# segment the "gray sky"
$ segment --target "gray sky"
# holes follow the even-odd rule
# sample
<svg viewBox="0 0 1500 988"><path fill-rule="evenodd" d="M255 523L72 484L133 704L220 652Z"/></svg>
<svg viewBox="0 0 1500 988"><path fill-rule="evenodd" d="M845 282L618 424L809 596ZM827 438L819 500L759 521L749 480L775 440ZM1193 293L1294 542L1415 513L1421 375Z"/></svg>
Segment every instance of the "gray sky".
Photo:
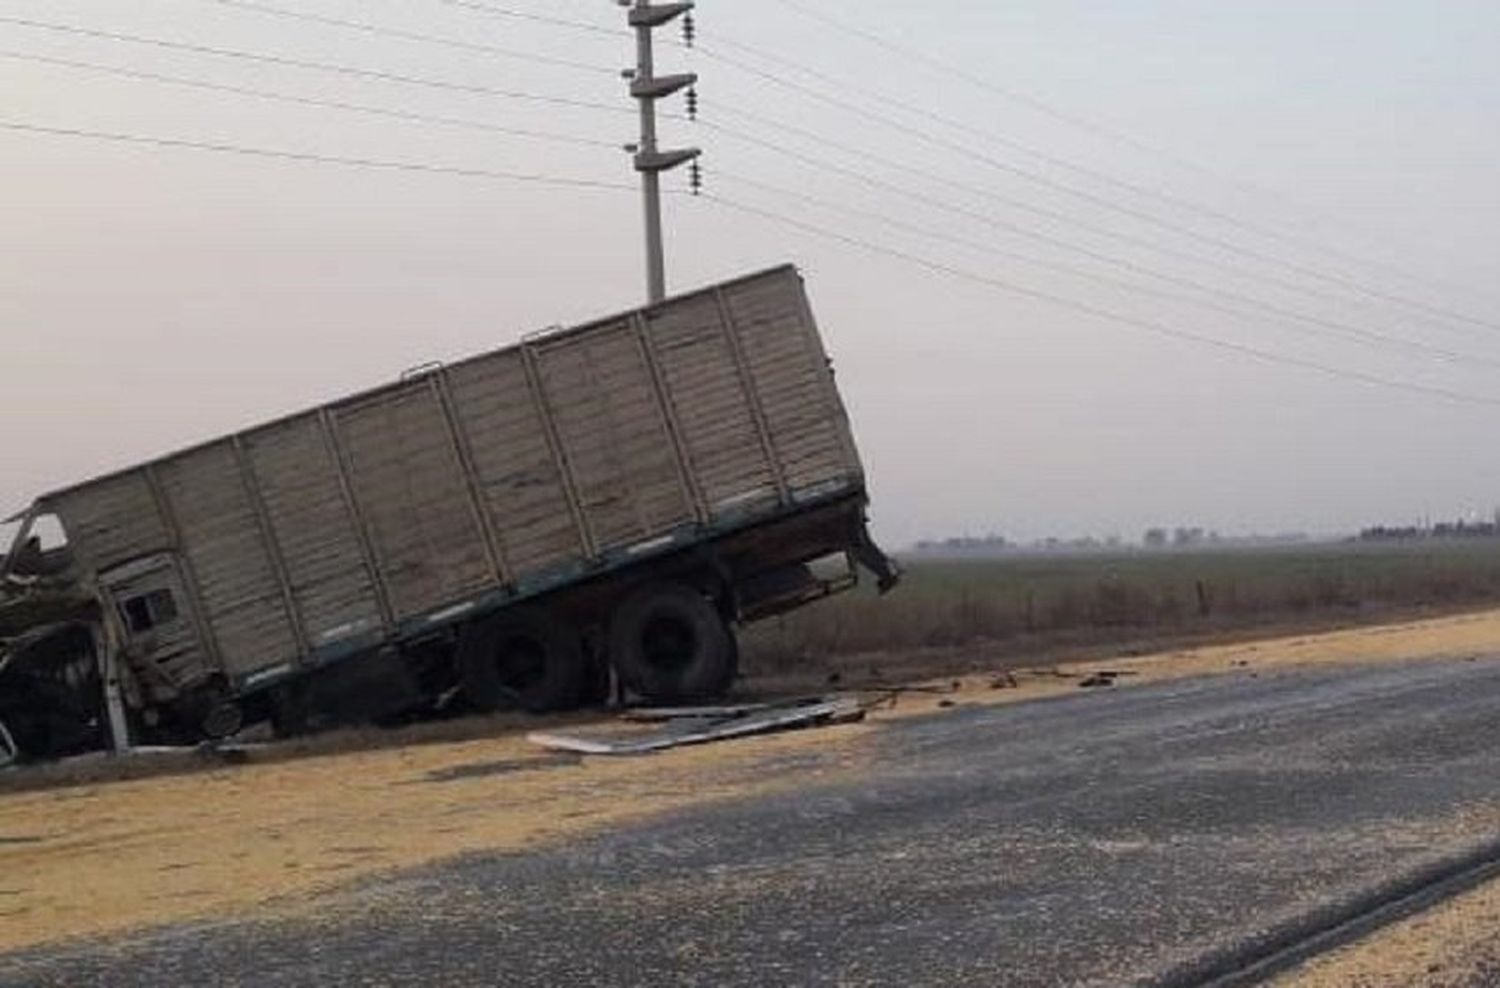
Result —
<svg viewBox="0 0 1500 988"><path fill-rule="evenodd" d="M1107 138L812 21L777 0L730 5L704 0L697 15L702 52L663 51L659 70L698 70L704 120L895 184L927 201L900 196L702 126L668 120L666 141L702 145L708 191L894 250L1138 320L1355 372L1483 397L1489 405L1392 390L1254 359L945 275L703 200L668 198L669 279L681 289L789 259L803 267L872 478L876 532L893 545L950 533L1137 535L1148 524L1193 524L1232 532L1349 527L1492 510L1500 501L1493 423L1500 417L1499 185L1500 5L1476 2L956 2L804 1L1128 139ZM632 306L642 295L638 198L630 192L297 163L0 130L0 315L5 416L0 416L0 509L19 507L40 491L385 380L413 365L510 343L527 330ZM598 69L551 66L288 20L203 0L6 0L1 15L620 106L618 114L397 84L0 24L0 50L623 144L635 126L615 70L634 58L630 40L487 15L434 0L264 0L288 8L565 59ZM624 152L275 102L0 56L0 120L336 155L634 183ZM1137 294L1025 258L1190 296L1196 284L1304 316L1298 323L1214 295L1214 308ZM606 0L494 0L513 8L613 27L624 15ZM904 132L742 72L715 53L911 124ZM1306 240L1276 239L1123 187L1126 182ZM883 215L903 228L789 199L745 178ZM966 129L869 100L849 85L923 106ZM765 49L825 73L818 79L763 61L735 45ZM1379 333L1460 356L1350 340L1349 333ZM1469 315L1449 319L1383 295Z"/></svg>

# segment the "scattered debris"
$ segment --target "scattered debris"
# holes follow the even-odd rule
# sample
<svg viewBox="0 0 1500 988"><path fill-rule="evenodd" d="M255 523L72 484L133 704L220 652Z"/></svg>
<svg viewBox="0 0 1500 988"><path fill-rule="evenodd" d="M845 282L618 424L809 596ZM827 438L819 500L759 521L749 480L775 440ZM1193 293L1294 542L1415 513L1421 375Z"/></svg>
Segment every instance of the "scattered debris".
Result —
<svg viewBox="0 0 1500 988"><path fill-rule="evenodd" d="M868 706L855 696L840 695L829 697L812 697L774 705L746 705L753 708L683 708L687 713L664 718L664 725L649 733L595 731L563 732L532 732L526 736L530 742L552 750L605 755L639 754L687 745L797 728L854 722L863 719ZM716 711L705 715L704 710Z"/></svg>
<svg viewBox="0 0 1500 988"><path fill-rule="evenodd" d="M955 701L948 699L943 699L938 702L937 707L945 709L955 707Z"/></svg>
<svg viewBox="0 0 1500 988"><path fill-rule="evenodd" d="M1008 671L1005 671L991 678L988 685L991 690L1019 688L1019 683L1014 674Z"/></svg>
<svg viewBox="0 0 1500 988"><path fill-rule="evenodd" d="M1078 686L1084 688L1111 687L1115 684L1116 673L1109 671L1099 671L1079 681Z"/></svg>
<svg viewBox="0 0 1500 988"><path fill-rule="evenodd" d="M559 752L546 756L498 760L463 764L429 771L418 781L429 782L449 782L481 777L539 770L547 768L579 766L582 762L581 756L574 752Z"/></svg>
<svg viewBox="0 0 1500 988"><path fill-rule="evenodd" d="M903 693L950 694L959 692L962 684L956 680L950 685L910 685L874 687L868 691L874 695L864 703L864 709L868 710L882 707L893 709L897 706L899 698Z"/></svg>
<svg viewBox="0 0 1500 988"><path fill-rule="evenodd" d="M696 718L723 718L736 717L781 706L787 703L759 702L753 703L681 707L634 707L623 711L620 716L627 721L651 723Z"/></svg>
<svg viewBox="0 0 1500 988"><path fill-rule="evenodd" d="M206 740L199 743L194 750L197 755L205 760L221 762L230 765L240 765L248 763L251 759L252 745L234 744ZM175 751L183 749L167 748L166 751Z"/></svg>

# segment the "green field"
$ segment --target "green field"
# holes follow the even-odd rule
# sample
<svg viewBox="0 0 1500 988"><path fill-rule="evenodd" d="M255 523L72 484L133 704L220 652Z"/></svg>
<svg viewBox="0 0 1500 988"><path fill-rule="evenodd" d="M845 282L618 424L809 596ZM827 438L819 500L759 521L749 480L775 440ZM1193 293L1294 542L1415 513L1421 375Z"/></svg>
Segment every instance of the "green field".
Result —
<svg viewBox="0 0 1500 988"><path fill-rule="evenodd" d="M907 559L903 583L884 599L862 589L753 626L746 637L746 655L761 669L825 656L1002 641L1155 639L1298 621L1337 623L1426 608L1449 610L1500 601L1500 541L1429 541L1393 544L1325 544L1226 550L1195 550L1079 555L1060 554L972 559Z"/></svg>

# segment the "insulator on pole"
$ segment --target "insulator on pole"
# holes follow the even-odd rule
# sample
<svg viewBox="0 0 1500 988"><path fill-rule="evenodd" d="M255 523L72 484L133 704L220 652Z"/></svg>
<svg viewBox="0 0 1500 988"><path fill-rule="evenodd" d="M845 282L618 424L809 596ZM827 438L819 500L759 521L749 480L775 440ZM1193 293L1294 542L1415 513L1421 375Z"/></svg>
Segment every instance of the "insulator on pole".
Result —
<svg viewBox="0 0 1500 988"><path fill-rule="evenodd" d="M690 120L696 120L698 112L698 95L695 87L690 87L686 92L686 107L687 115Z"/></svg>
<svg viewBox="0 0 1500 988"><path fill-rule="evenodd" d="M700 163L695 159L689 166L689 182L691 194L695 196L700 194L702 187L702 172Z"/></svg>
<svg viewBox="0 0 1500 988"><path fill-rule="evenodd" d="M688 14L695 7L692 1L654 2L650 0L616 0L628 9L627 22L636 34L637 62L634 70L626 73L630 94L639 104L641 136L633 152L633 164L641 176L645 230L648 302L656 303L665 297L666 285L659 182L661 173L694 160L701 152L696 148L660 148L657 136L656 102L694 85L697 76L691 73L656 75L653 47L653 31L674 19ZM689 95L689 105L696 111L696 95ZM685 37L691 38L693 29L685 28Z"/></svg>
<svg viewBox="0 0 1500 988"><path fill-rule="evenodd" d="M691 12L684 15L682 22L682 33L684 45L689 48L693 48L696 35L696 29L695 20Z"/></svg>

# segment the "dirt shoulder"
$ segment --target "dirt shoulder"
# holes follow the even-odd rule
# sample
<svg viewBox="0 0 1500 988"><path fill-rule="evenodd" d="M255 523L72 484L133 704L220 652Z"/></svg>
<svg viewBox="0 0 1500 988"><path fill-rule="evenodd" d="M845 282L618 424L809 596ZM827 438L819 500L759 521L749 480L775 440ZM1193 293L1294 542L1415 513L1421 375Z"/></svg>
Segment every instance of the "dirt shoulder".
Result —
<svg viewBox="0 0 1500 988"><path fill-rule="evenodd" d="M1485 884L1436 907L1379 930L1354 943L1300 965L1272 983L1278 988L1483 988L1500 983L1500 880Z"/></svg>
<svg viewBox="0 0 1500 988"><path fill-rule="evenodd" d="M703 802L788 788L860 771L872 749L862 742L888 718L932 713L946 706L1020 702L1073 691L1100 670L1123 673L1119 686L1212 674L1260 675L1264 671L1330 663L1390 661L1494 653L1500 646L1500 610L1424 621L1190 649L1098 662L975 673L932 685L935 691L898 694L864 723L738 740L637 758L567 758L537 750L517 734L442 740L417 733L406 746L343 751L289 748L266 759L189 774L67 785L0 796L0 951L257 908L297 911L314 895L362 878L469 852L515 850L588 833ZM448 730L503 729L482 724Z"/></svg>

